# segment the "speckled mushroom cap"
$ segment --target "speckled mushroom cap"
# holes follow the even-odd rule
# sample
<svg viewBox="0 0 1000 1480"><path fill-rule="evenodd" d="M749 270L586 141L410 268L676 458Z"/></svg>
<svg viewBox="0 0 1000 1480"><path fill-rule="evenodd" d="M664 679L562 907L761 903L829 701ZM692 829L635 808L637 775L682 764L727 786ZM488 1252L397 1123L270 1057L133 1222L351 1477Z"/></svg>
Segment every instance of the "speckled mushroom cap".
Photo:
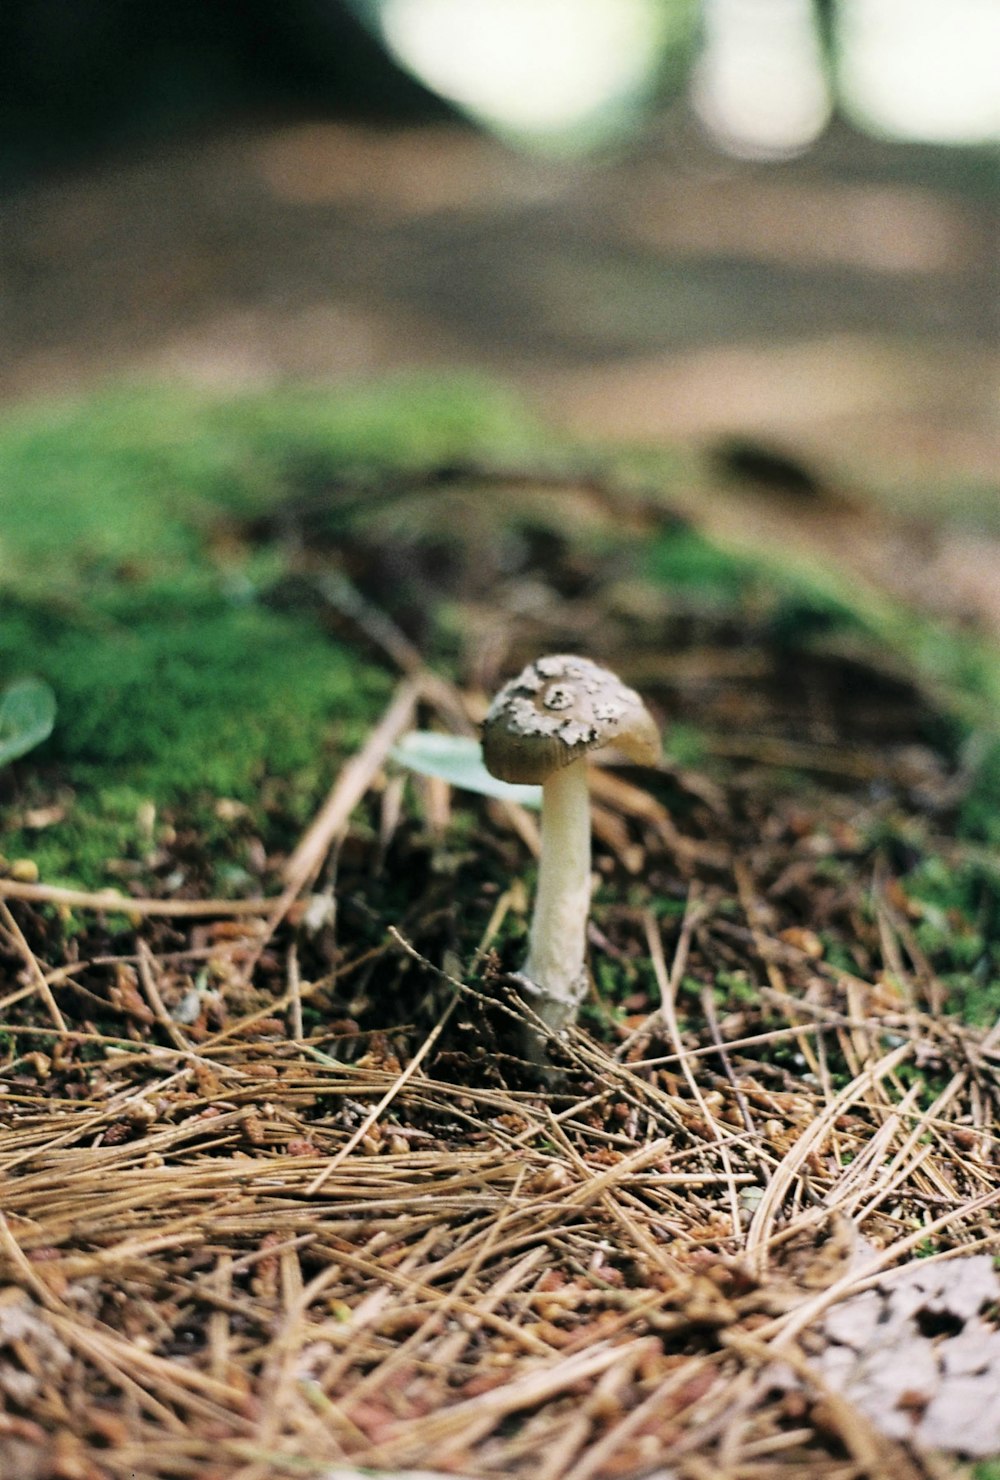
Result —
<svg viewBox="0 0 1000 1480"><path fill-rule="evenodd" d="M483 756L486 767L496 777L511 782L537 784L592 749L612 744L637 763L654 764L661 755L658 729L638 694L606 669L588 659L562 653L537 659L500 690L490 707L483 725Z"/></svg>

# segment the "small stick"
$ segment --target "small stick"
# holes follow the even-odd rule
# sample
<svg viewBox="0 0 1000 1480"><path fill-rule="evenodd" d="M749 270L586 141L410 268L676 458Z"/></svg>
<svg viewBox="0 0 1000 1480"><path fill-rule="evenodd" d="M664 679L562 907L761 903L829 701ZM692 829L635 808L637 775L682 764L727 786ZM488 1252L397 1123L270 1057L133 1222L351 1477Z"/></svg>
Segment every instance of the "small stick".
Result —
<svg viewBox="0 0 1000 1480"><path fill-rule="evenodd" d="M223 1303L208 1316L208 1342L210 1357L210 1375L218 1381L225 1382L229 1371L231 1330L230 1313ZM225 1303L232 1298L232 1255L228 1252L221 1252L214 1273L214 1282L218 1288L217 1292Z"/></svg>
<svg viewBox="0 0 1000 1480"><path fill-rule="evenodd" d="M44 1002L57 1030L64 1035L67 1031L67 1025L56 1002L47 978L33 952L21 929L5 901L0 898L0 914L31 974L35 979L35 989Z"/></svg>
<svg viewBox="0 0 1000 1480"><path fill-rule="evenodd" d="M740 1087L733 1070L727 1050L727 1046L721 1034L714 999L712 986L706 985L701 994L702 1007L725 1075L732 1089L746 1129L753 1137L758 1134L752 1118L747 1100Z"/></svg>
<svg viewBox="0 0 1000 1480"><path fill-rule="evenodd" d="M317 585L323 597L341 613L356 624L366 637L384 652L404 676L418 683L422 697L436 709L451 729L467 736L476 734L476 727L471 721L461 694L456 686L427 667L419 650L388 615L361 593L340 571L320 580ZM522 807L515 803L505 801L496 803L496 808L521 839L535 858L541 852L538 826Z"/></svg>
<svg viewBox="0 0 1000 1480"><path fill-rule="evenodd" d="M145 941L140 941L138 953L138 973L147 999L157 1021L167 1034L173 1044L181 1052L189 1055L192 1051L191 1046L167 1010L160 994L153 969L156 960Z"/></svg>
<svg viewBox="0 0 1000 1480"><path fill-rule="evenodd" d="M515 900L515 889L511 888L503 892L498 898L472 959L471 965L473 969L478 966L489 950Z"/></svg>
<svg viewBox="0 0 1000 1480"><path fill-rule="evenodd" d="M756 921L758 903L754 894L752 877L746 866L741 861L735 860L733 870L737 885L739 901L748 924L757 953L764 963L771 989L784 992L786 985L784 977L766 948L766 938ZM820 1079L820 1066L807 1036L803 1034L798 1040L798 1047L813 1073ZM794 998L789 997L788 1002L794 1002Z"/></svg>
<svg viewBox="0 0 1000 1480"><path fill-rule="evenodd" d="M913 1054L913 1044L905 1042L886 1054L876 1063L869 1065L854 1079L810 1122L775 1169L765 1189L764 1196L756 1208L747 1233L745 1252L758 1276L766 1270L768 1247L779 1208L800 1175L810 1153L821 1145L839 1117L857 1101L864 1091L871 1088Z"/></svg>
<svg viewBox="0 0 1000 1480"><path fill-rule="evenodd" d="M11 1231L5 1214L0 1210L0 1246L6 1253L11 1263L17 1271L24 1286L33 1293L37 1300L49 1311L60 1311L66 1308L50 1287L39 1275Z"/></svg>
<svg viewBox="0 0 1000 1480"><path fill-rule="evenodd" d="M668 979L671 994L675 994L683 975L687 962L692 934L701 912L697 908L700 895L700 887L695 881L690 887L680 930ZM636 1042L643 1038L649 1039L659 1026L667 1023L666 994L658 972L657 979L661 992L661 1002L657 1008L619 1044L613 1056L620 1062ZM679 1044L680 1052L678 1056L682 1061L685 1056L683 1046Z"/></svg>
<svg viewBox="0 0 1000 1480"><path fill-rule="evenodd" d="M400 735L411 721L421 688L420 681L407 678L399 685L389 707L359 753L345 763L319 812L285 865L284 872L287 887L278 904L290 902L318 872L331 845L368 789Z"/></svg>
<svg viewBox="0 0 1000 1480"><path fill-rule="evenodd" d="M279 998L270 1001L254 1011L230 1023L200 1044L203 1054L237 1036L242 1035L251 1026L262 1019L277 1016L292 1005L293 995L291 989ZM364 964L369 963L381 956L390 948L387 942L365 952L359 957L345 963L323 978L298 989L300 998L311 997L319 988L348 974Z"/></svg>
<svg viewBox="0 0 1000 1480"><path fill-rule="evenodd" d="M362 633L388 656L404 676L418 681L424 696L441 711L464 734L474 733L457 688L426 667L422 654L390 616L365 597L341 571L320 578L316 583L322 597L357 626Z"/></svg>
<svg viewBox="0 0 1000 1480"><path fill-rule="evenodd" d="M292 1039L300 1044L304 1038L302 1006L301 981L296 947L293 943L289 953L287 964L287 977L290 1000L290 1020Z"/></svg>
<svg viewBox="0 0 1000 1480"><path fill-rule="evenodd" d="M645 932L656 979L661 995L661 1015L671 1041L676 1049L683 1052L683 1046L676 1013L676 998L683 972L683 964L679 965L676 954L673 967L668 973L658 925L651 911L644 913ZM740 1230L740 1208L734 1180L734 1170L723 1133L711 1112L688 1061L682 1058L680 1064L681 1072L717 1144L727 1178L733 1234L737 1235ZM688 913L692 912L694 901L697 897L696 886L692 884L688 900Z"/></svg>
<svg viewBox="0 0 1000 1480"><path fill-rule="evenodd" d="M156 899L127 896L112 888L94 892L77 890L42 884L23 883L9 879L0 879L0 901L10 898L39 903L49 903L74 908L131 915L175 917L196 917L262 915L277 901L272 898L230 900Z"/></svg>
<svg viewBox="0 0 1000 1480"><path fill-rule="evenodd" d="M264 932L243 968L243 980L249 981L265 949L299 893L310 884L319 871L328 852L385 761L393 745L411 721L421 689L419 681L407 678L399 685L387 710L361 751L345 763L320 810L286 863L284 871L286 888L273 904Z"/></svg>

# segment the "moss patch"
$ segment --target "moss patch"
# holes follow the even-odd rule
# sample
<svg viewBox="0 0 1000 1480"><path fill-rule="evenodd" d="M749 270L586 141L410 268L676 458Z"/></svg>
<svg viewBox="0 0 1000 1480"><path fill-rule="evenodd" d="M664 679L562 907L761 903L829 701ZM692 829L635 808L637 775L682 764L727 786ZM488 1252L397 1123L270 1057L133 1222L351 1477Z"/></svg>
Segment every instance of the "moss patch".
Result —
<svg viewBox="0 0 1000 1480"><path fill-rule="evenodd" d="M220 590L200 586L195 590L117 589L75 614L22 604L5 614L5 663L24 670L28 665L52 684L58 696L59 722L50 742L23 763L18 772L24 787L20 816L44 811L47 784L69 785L74 795L66 821L39 831L14 824L5 843L10 856L31 855L47 877L96 879L105 858L133 852L142 842L140 820L144 804L197 813L204 832L209 798L226 798L252 806L262 827L269 811L280 811L285 825L303 821L337 759L360 744L373 713L387 696L389 678L300 618L273 612L251 602L234 606Z"/></svg>
<svg viewBox="0 0 1000 1480"><path fill-rule="evenodd" d="M312 610L274 610L267 595L285 566L282 551L242 545L236 533L241 522L276 509L294 488L340 476L494 452L530 436L505 399L476 386L400 385L338 398L306 390L216 402L175 390L106 394L85 402L20 410L0 425L0 483L10 494L0 544L0 683L32 673L52 684L59 708L52 738L0 777L4 850L9 858L30 857L49 882L107 883L107 867L150 854L149 809L171 816L171 828L197 827L206 845L212 841L215 798L247 803L268 847L281 847L308 816L341 760L359 745L390 690L390 676L351 645L330 639Z"/></svg>
<svg viewBox="0 0 1000 1480"><path fill-rule="evenodd" d="M448 458L509 452L538 440L507 397L473 383L439 385L402 381L366 391L336 394L303 388L216 400L181 389L114 391L76 402L25 407L0 422L0 486L6 491L4 527L0 533L0 590L33 593L84 588L123 571L144 579L219 560L215 537L225 515L242 518L268 512L314 473L320 484L331 475L423 466Z"/></svg>

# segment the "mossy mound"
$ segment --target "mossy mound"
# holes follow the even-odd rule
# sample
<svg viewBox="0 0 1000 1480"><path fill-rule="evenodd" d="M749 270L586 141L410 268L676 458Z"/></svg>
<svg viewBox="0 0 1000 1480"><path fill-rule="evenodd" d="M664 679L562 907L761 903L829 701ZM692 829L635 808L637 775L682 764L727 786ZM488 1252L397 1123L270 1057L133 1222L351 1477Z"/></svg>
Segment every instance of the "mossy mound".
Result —
<svg viewBox="0 0 1000 1480"><path fill-rule="evenodd" d="M9 494L0 545L0 686L28 673L49 682L59 710L52 738L2 776L4 850L9 858L30 857L47 881L94 886L108 882L108 870L151 854L150 812L199 829L207 846L219 832L215 804L220 798L245 804L269 847L282 847L310 813L344 757L357 747L388 694L392 679L353 645L331 637L310 607L276 610L267 597L287 562L279 549L242 543L242 524L280 507L292 488L319 487L333 475L356 476L510 449L528 435L505 399L474 386L401 386L335 398L306 390L215 402L177 391L116 392L83 402L18 410L0 428L0 483Z"/></svg>
<svg viewBox="0 0 1000 1480"><path fill-rule="evenodd" d="M195 567L225 568L225 517L244 519L272 511L290 492L331 477L428 466L452 458L515 452L539 441L508 398L477 385L401 382L345 395L303 388L217 399L178 389L117 390L75 402L35 405L9 413L0 425L0 485L5 491L5 516L0 538L0 591L19 594L91 593L96 583L125 574L146 581Z"/></svg>

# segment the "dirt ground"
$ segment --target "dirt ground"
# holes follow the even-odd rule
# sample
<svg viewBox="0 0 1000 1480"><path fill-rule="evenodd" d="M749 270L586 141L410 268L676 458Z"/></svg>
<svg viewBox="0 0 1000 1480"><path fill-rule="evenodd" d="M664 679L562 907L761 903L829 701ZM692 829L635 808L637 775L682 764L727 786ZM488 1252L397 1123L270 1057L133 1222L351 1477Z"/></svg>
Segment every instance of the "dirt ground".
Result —
<svg viewBox="0 0 1000 1480"><path fill-rule="evenodd" d="M960 503L996 482L997 198L987 160L961 153L878 143L841 128L801 159L777 165L735 161L711 152L687 121L670 118L626 154L584 163L542 161L455 126L379 130L338 122L260 121L115 157L24 189L1 203L0 262L7 287L0 399L68 392L108 377L176 377L224 386L302 376L334 382L418 367L480 370L526 392L542 411L591 435L662 442L738 432L773 439L917 507L949 493Z"/></svg>

